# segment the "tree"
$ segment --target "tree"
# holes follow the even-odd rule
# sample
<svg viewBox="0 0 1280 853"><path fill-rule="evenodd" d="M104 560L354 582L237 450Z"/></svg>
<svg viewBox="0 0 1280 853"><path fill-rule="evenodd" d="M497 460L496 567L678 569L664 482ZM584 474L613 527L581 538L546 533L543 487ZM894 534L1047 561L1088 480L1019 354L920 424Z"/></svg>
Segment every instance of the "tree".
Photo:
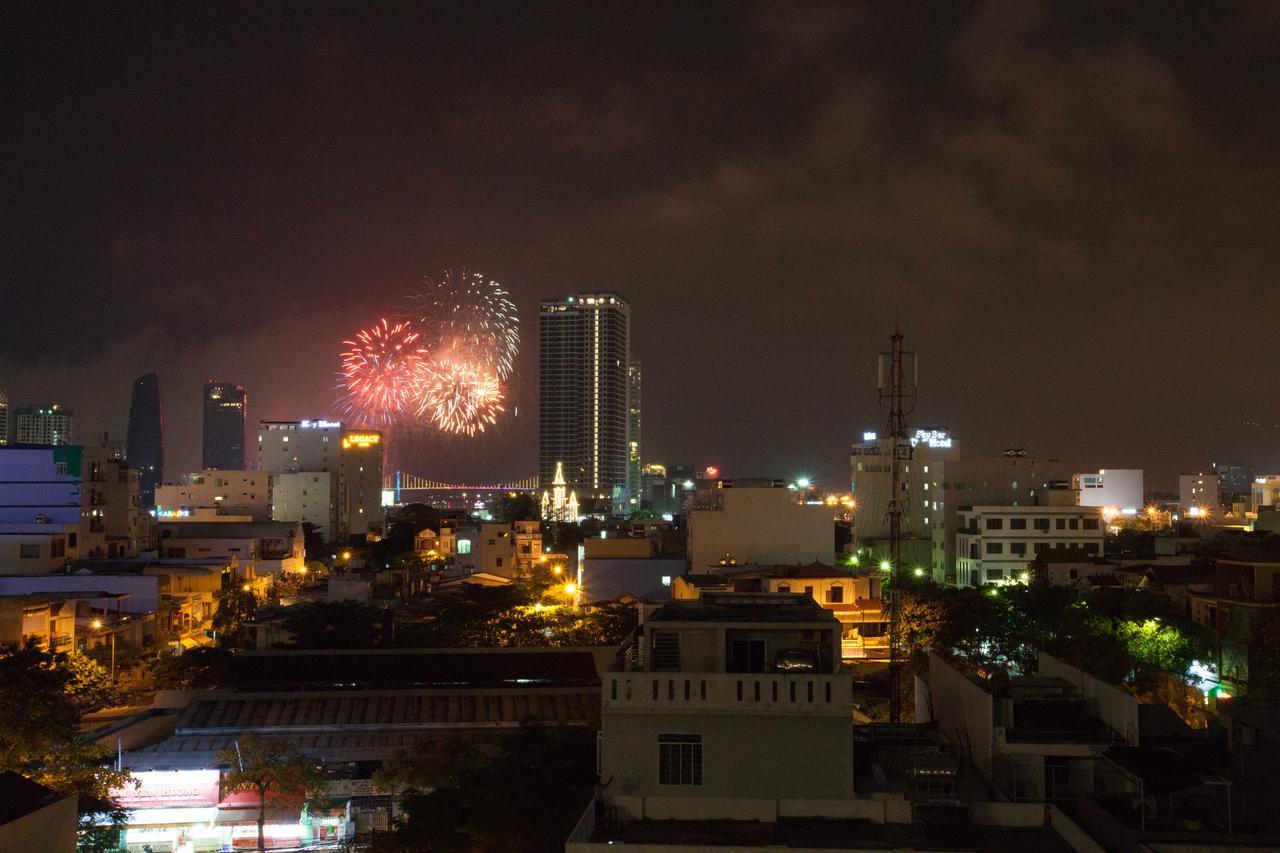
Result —
<svg viewBox="0 0 1280 853"><path fill-rule="evenodd" d="M564 839L588 798L594 777L594 738L590 731L544 726L533 721L502 737L494 750L428 743L392 759L374 778L380 786L401 790L405 815L390 838L374 843L375 851L433 850L498 850L549 851L563 849Z"/></svg>
<svg viewBox="0 0 1280 853"><path fill-rule="evenodd" d="M1280 698L1280 607L1268 609L1257 626L1255 647L1250 650L1248 671L1250 695L1272 700Z"/></svg>
<svg viewBox="0 0 1280 853"><path fill-rule="evenodd" d="M378 608L353 601L317 601L293 606L285 610L283 626L293 637L292 647L306 649L370 648L376 645L380 636L382 615Z"/></svg>
<svg viewBox="0 0 1280 853"><path fill-rule="evenodd" d="M79 710L85 711L104 706L113 701L115 693L110 674L101 664L78 651L67 652L61 666L70 674L65 689Z"/></svg>
<svg viewBox="0 0 1280 853"><path fill-rule="evenodd" d="M528 492L519 492L515 493L504 493L497 501L493 513L496 521L513 522L518 520L535 519L540 518L540 506L532 494Z"/></svg>
<svg viewBox="0 0 1280 853"><path fill-rule="evenodd" d="M219 646L228 649L242 648L247 640L243 626L245 622L253 619L257 609L257 598L248 584L239 582L234 579L217 592L216 608L212 621Z"/></svg>
<svg viewBox="0 0 1280 853"><path fill-rule="evenodd" d="M31 644L0 656L0 765L0 771L12 771L24 774L62 794L78 794L80 818L78 848L83 851L115 849L125 816L111 792L127 783L130 775L110 767L110 751L81 741L77 727L81 717L75 701L75 671L67 664L68 656L46 652ZM110 816L111 825L100 827L93 825L102 813Z"/></svg>
<svg viewBox="0 0 1280 853"><path fill-rule="evenodd" d="M222 682L222 677L232 657L232 652L225 648L204 646L192 649L183 653L160 655L153 666L153 675L157 689L206 689L219 686Z"/></svg>
<svg viewBox="0 0 1280 853"><path fill-rule="evenodd" d="M275 803L298 803L318 796L321 778L314 762L286 741L245 733L233 746L220 751L217 758L220 763L230 764L231 770L223 775L223 784L227 791L251 790L258 794L258 851L265 851L264 827L269 796Z"/></svg>

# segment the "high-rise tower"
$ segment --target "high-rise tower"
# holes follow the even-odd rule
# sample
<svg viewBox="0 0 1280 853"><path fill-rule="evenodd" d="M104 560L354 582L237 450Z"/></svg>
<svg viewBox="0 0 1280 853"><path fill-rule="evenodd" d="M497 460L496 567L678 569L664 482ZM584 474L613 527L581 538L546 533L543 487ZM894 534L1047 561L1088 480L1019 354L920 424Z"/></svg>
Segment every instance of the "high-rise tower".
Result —
<svg viewBox="0 0 1280 853"><path fill-rule="evenodd" d="M641 455L641 365L639 359L632 359L628 366L627 441L628 466L627 471L627 488L630 510L638 509L642 492L641 479L642 464Z"/></svg>
<svg viewBox="0 0 1280 853"><path fill-rule="evenodd" d="M552 489L557 463L562 463L567 486L587 503L605 500L615 512L625 510L628 480L628 370L630 363L629 334L630 306L619 294L605 291L542 301L540 313L540 395L539 488Z"/></svg>
<svg viewBox="0 0 1280 853"><path fill-rule="evenodd" d="M8 409L9 407L7 393L3 388L0 388L0 446L5 446L8 442L8 430L9 424Z"/></svg>
<svg viewBox="0 0 1280 853"><path fill-rule="evenodd" d="M209 379L204 385L203 402L203 432L202 465L203 469L243 470L245 466L245 423L247 396L243 386Z"/></svg>
<svg viewBox="0 0 1280 853"><path fill-rule="evenodd" d="M137 378L133 383L127 431L126 452L128 466L139 471L139 503L144 506L153 506L155 487L161 481L163 465L163 416L158 373L152 372Z"/></svg>

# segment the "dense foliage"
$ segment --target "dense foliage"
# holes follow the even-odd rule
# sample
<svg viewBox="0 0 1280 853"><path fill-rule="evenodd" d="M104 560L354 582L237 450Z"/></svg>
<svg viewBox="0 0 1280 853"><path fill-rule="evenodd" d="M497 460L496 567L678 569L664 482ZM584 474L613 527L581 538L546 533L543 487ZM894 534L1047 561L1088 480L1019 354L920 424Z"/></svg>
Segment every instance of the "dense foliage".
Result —
<svg viewBox="0 0 1280 853"><path fill-rule="evenodd" d="M404 791L405 816L392 832L375 837L372 849L381 853L406 853L410 851L562 851L565 839L590 798L594 774L594 736L592 731L545 727L530 723L502 737L495 747L461 747L456 743L424 743L413 752L396 755L374 778L380 786Z"/></svg>
<svg viewBox="0 0 1280 853"><path fill-rule="evenodd" d="M78 794L80 813L79 851L115 850L125 815L111 795L111 790L127 783L130 774L113 769L110 750L82 742L77 729L82 708L101 700L103 690L101 668L81 655L52 654L32 645L0 655L0 767L0 771L15 771L63 794ZM94 821L105 813L112 823L96 828Z"/></svg>

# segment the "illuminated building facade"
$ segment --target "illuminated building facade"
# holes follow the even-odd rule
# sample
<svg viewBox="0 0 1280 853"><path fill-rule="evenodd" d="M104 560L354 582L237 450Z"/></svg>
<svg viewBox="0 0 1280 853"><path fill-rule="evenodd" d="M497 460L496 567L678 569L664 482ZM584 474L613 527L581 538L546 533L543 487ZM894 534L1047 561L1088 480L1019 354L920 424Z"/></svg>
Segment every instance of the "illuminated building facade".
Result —
<svg viewBox="0 0 1280 853"><path fill-rule="evenodd" d="M26 406L17 408L14 412L14 443L33 445L67 445L76 443L76 436L74 412L57 404L41 406Z"/></svg>
<svg viewBox="0 0 1280 853"><path fill-rule="evenodd" d="M379 532L382 526L381 494L384 453L383 433L371 430L346 430L341 422L322 420L301 420L297 421L260 421L258 435L259 462L261 469L272 474L274 482L280 482L280 475L326 472L336 477L336 490L332 491L332 507L328 529L336 531L339 539ZM273 516L276 520L293 521L302 519L281 517L281 506L278 501ZM289 482L289 487L300 486L298 482ZM295 501L289 505L295 507L301 505Z"/></svg>
<svg viewBox="0 0 1280 853"><path fill-rule="evenodd" d="M243 386L209 379L204 385L203 404L203 432L202 465L204 469L217 469L239 471L245 469L245 423L247 396Z"/></svg>
<svg viewBox="0 0 1280 853"><path fill-rule="evenodd" d="M605 292L576 295L542 302L540 313L540 378L539 487L544 490L552 489L557 464L563 462L566 485L589 503L608 502L612 511L623 512L628 504L629 379L630 355L629 339L630 305L617 293Z"/></svg>
<svg viewBox="0 0 1280 853"><path fill-rule="evenodd" d="M139 472L139 501L144 506L153 506L156 486L163 480L163 412L158 373L152 372L135 379L132 389L126 443L126 457L128 464Z"/></svg>
<svg viewBox="0 0 1280 853"><path fill-rule="evenodd" d="M576 492L568 490L563 471L563 463L557 462L555 466L551 489L542 491L541 504L541 516L545 521L576 523L579 517L579 505Z"/></svg>
<svg viewBox="0 0 1280 853"><path fill-rule="evenodd" d="M1072 475L1072 488L1076 493L1077 505L1108 510L1109 514L1131 517L1136 516L1144 507L1144 488L1143 471L1138 469L1102 469L1095 473L1078 473Z"/></svg>
<svg viewBox="0 0 1280 853"><path fill-rule="evenodd" d="M0 388L0 446L4 446L8 444L9 417L8 412L9 406L7 392L2 388Z"/></svg>
<svg viewBox="0 0 1280 853"><path fill-rule="evenodd" d="M627 481L628 509L633 510L639 508L642 491L641 430L641 391L642 379L641 366L638 359L632 359L628 367L628 389L627 422L628 433L627 448L628 454Z"/></svg>

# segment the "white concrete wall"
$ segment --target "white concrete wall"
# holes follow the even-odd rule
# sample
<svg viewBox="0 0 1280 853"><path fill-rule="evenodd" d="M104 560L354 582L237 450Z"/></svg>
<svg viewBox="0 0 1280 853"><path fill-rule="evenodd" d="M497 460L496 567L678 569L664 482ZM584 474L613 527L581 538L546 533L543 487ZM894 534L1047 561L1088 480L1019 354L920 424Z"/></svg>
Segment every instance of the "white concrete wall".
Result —
<svg viewBox="0 0 1280 853"><path fill-rule="evenodd" d="M852 720L847 716L712 713L612 713L607 708L602 717L602 763L604 779L613 778L610 796L664 797L685 800L716 798L840 798L853 796ZM674 786L658 784L659 733L702 735L702 784L697 786Z"/></svg>
<svg viewBox="0 0 1280 853"><path fill-rule="evenodd" d="M689 548L691 569L694 573L712 573L719 569L718 562L727 551L740 563L775 564L806 564L816 561L831 564L835 559L834 514L829 506L796 504L796 493L784 488L747 488L716 489L714 496L722 501L723 509L695 509L690 514Z"/></svg>
<svg viewBox="0 0 1280 853"><path fill-rule="evenodd" d="M1094 705L1097 716L1123 737L1128 745L1137 746L1139 737L1139 722L1138 703L1136 697L1046 653L1040 652L1039 657L1039 674L1060 678L1073 684Z"/></svg>
<svg viewBox="0 0 1280 853"><path fill-rule="evenodd" d="M933 719L937 722L940 733L955 744L959 753L969 758L978 770L990 779L992 768L992 749L994 733L993 700L989 693L936 654L929 653L929 682L928 699Z"/></svg>

